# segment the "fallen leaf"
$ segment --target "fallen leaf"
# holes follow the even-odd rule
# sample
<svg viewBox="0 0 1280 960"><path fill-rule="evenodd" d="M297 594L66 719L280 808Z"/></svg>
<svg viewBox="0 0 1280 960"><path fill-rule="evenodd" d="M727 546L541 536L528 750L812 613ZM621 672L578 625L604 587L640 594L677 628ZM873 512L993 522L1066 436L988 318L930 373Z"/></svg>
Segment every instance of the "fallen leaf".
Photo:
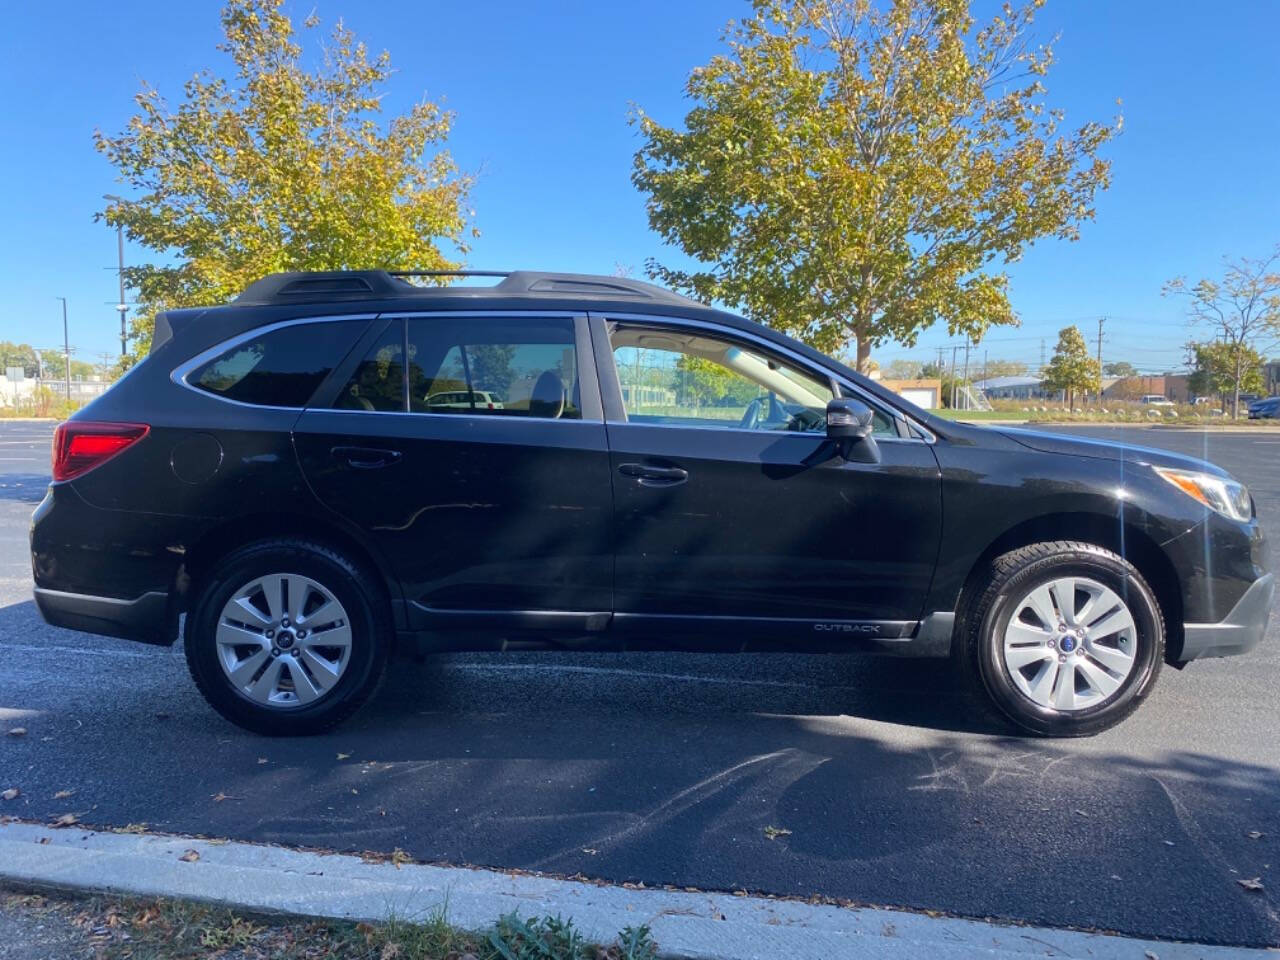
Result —
<svg viewBox="0 0 1280 960"><path fill-rule="evenodd" d="M127 823L124 827L118 828L115 832L126 834L141 834L145 832L147 825L144 821L143 823Z"/></svg>
<svg viewBox="0 0 1280 960"><path fill-rule="evenodd" d="M1159 956L1154 951L1148 950L1144 950L1144 957L1148 960L1159 960Z"/></svg>
<svg viewBox="0 0 1280 960"><path fill-rule="evenodd" d="M58 817L52 821L52 826L57 827L66 827L76 824L79 820L78 815L71 813L67 813Z"/></svg>
<svg viewBox="0 0 1280 960"><path fill-rule="evenodd" d="M261 764L265 764L269 762L267 757L263 757L257 758L257 763L261 765Z"/></svg>
<svg viewBox="0 0 1280 960"><path fill-rule="evenodd" d="M339 752L337 755L337 760L341 761L350 758L351 754L347 753L343 753Z"/></svg>
<svg viewBox="0 0 1280 960"><path fill-rule="evenodd" d="M1264 833L1256 830L1252 830L1245 835L1250 839L1257 840L1261 838L1266 835Z"/></svg>
<svg viewBox="0 0 1280 960"><path fill-rule="evenodd" d="M50 843L50 838L46 837L41 837L39 840L39 844L46 845Z"/></svg>
<svg viewBox="0 0 1280 960"><path fill-rule="evenodd" d="M1261 892L1265 889L1260 877L1246 879L1237 879L1237 883L1245 889L1251 892Z"/></svg>
<svg viewBox="0 0 1280 960"><path fill-rule="evenodd" d="M60 790L54 794L52 799L62 799L67 798L73 795L74 791L70 790Z"/></svg>
<svg viewBox="0 0 1280 960"><path fill-rule="evenodd" d="M25 727L15 727L8 730L8 735L17 737L24 736L28 733Z"/></svg>
<svg viewBox="0 0 1280 960"><path fill-rule="evenodd" d="M239 800L243 798L228 795L220 791L220 792L210 797L216 803L220 803L226 800Z"/></svg>
<svg viewBox="0 0 1280 960"><path fill-rule="evenodd" d="M383 945L379 960L394 960L401 955L401 949L398 943L388 942Z"/></svg>
<svg viewBox="0 0 1280 960"><path fill-rule="evenodd" d="M768 839L773 840L780 836L788 836L792 834L791 829L780 828L773 826L766 826L763 831Z"/></svg>
<svg viewBox="0 0 1280 960"><path fill-rule="evenodd" d="M200 858L199 853L193 849L189 849L178 858L180 861L192 863L197 862Z"/></svg>
<svg viewBox="0 0 1280 960"><path fill-rule="evenodd" d="M20 794L20 790L17 788L9 788L0 793L0 799L7 800L5 801L16 799Z"/></svg>
<svg viewBox="0 0 1280 960"><path fill-rule="evenodd" d="M396 847L390 856L391 863L399 870L401 864L411 862L410 856L401 849Z"/></svg>
<svg viewBox="0 0 1280 960"><path fill-rule="evenodd" d="M358 790L355 788L351 788L351 793L354 795L358 795Z"/></svg>
<svg viewBox="0 0 1280 960"><path fill-rule="evenodd" d="M1171 847L1175 846L1175 842L1168 840L1163 840L1162 843L1167 846Z"/></svg>
<svg viewBox="0 0 1280 960"><path fill-rule="evenodd" d="M1089 815L1083 810L1079 809L1075 809L1073 812L1077 815L1082 817L1086 817Z"/></svg>
<svg viewBox="0 0 1280 960"><path fill-rule="evenodd" d="M599 852L596 848L582 848L582 853L593 856L598 854Z"/></svg>

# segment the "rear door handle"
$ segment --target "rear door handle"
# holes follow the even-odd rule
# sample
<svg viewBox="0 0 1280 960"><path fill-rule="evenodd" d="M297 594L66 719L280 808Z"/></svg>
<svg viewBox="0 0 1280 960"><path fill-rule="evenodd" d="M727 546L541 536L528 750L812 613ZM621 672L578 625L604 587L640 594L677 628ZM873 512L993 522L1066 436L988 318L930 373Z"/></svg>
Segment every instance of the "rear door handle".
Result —
<svg viewBox="0 0 1280 960"><path fill-rule="evenodd" d="M350 466L357 469L375 469L398 462L402 455L400 451L387 449L352 446L335 446L331 452L336 458L343 460Z"/></svg>
<svg viewBox="0 0 1280 960"><path fill-rule="evenodd" d="M688 478L688 473L685 469L678 467L663 467L644 464L624 463L619 466L619 472L625 476L637 479L641 485L653 487L662 486L674 486L685 482Z"/></svg>

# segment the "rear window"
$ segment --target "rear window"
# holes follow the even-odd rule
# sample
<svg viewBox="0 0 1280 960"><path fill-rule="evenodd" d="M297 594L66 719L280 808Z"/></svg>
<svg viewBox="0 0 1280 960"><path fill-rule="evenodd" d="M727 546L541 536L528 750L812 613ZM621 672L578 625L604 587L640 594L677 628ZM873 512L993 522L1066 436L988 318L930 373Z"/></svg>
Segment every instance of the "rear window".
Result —
<svg viewBox="0 0 1280 960"><path fill-rule="evenodd" d="M191 386L228 399L248 404L287 407L304 407L326 377L345 356L365 328L367 321L335 321L292 324L244 340L191 372L186 379Z"/></svg>

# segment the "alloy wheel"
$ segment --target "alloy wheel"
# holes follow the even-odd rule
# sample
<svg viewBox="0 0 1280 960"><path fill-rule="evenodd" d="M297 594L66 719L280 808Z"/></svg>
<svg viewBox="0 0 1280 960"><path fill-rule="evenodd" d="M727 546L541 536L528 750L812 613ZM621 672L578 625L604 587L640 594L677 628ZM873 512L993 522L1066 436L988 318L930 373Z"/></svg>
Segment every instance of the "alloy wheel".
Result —
<svg viewBox="0 0 1280 960"><path fill-rule="evenodd" d="M1039 706L1065 712L1073 712L1096 706L1115 696L1135 668L1138 639L1135 618L1124 600L1113 590L1095 580L1083 577L1060 577L1036 586L1014 606L1014 612L1004 632L1002 651L1004 663L1017 689Z"/></svg>
<svg viewBox="0 0 1280 960"><path fill-rule="evenodd" d="M285 710L312 704L330 693L344 674L350 660L352 637L349 617L341 602L323 585L307 577L289 573L273 573L253 579L234 592L221 611L215 635L218 661L228 681L239 693L258 705Z"/></svg>

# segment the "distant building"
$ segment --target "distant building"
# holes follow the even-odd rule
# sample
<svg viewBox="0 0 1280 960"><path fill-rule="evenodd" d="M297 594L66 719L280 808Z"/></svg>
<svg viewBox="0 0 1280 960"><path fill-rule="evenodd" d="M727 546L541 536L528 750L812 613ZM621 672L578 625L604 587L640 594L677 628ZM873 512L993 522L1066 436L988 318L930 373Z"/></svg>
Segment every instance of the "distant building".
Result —
<svg viewBox="0 0 1280 960"><path fill-rule="evenodd" d="M976 381L972 384L975 390L981 391L988 399L1015 399L1020 400L1043 399L1046 395L1041 378L1032 376L999 376Z"/></svg>
<svg viewBox="0 0 1280 960"><path fill-rule="evenodd" d="M935 409L940 406L941 388L941 379L917 379L903 380L883 379L877 376L875 378L883 385L917 406L926 409Z"/></svg>
<svg viewBox="0 0 1280 960"><path fill-rule="evenodd" d="M1265 393L1269 395L1280 395L1280 361L1270 361L1263 364L1262 371L1264 383Z"/></svg>
<svg viewBox="0 0 1280 960"><path fill-rule="evenodd" d="M1189 403L1192 399L1189 388L1187 374L1165 374L1161 375L1138 375L1103 381L1103 399L1136 401L1145 396L1162 396L1176 403Z"/></svg>

